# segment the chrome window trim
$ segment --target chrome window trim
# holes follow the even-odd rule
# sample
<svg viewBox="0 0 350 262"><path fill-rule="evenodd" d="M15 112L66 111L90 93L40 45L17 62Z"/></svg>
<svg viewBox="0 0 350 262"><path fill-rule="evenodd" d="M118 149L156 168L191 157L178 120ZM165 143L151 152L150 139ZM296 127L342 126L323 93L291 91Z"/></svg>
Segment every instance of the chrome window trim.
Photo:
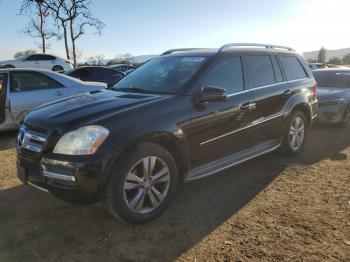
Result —
<svg viewBox="0 0 350 262"><path fill-rule="evenodd" d="M284 115L284 113L278 113L278 114L265 118L261 120L257 120L253 122L252 123L252 124L246 126L238 129L213 138L206 141L200 143L201 146L205 144L209 143L222 138L239 132L247 129L258 125L266 122L280 117Z"/></svg>
<svg viewBox="0 0 350 262"><path fill-rule="evenodd" d="M266 88L276 86L282 84L292 83L300 81L308 80L311 78L301 78L303 79L298 79L294 80L286 81L281 82L268 85L261 86L249 89L243 90L239 92L226 95L229 97L241 94L246 93L250 91L252 91Z"/></svg>

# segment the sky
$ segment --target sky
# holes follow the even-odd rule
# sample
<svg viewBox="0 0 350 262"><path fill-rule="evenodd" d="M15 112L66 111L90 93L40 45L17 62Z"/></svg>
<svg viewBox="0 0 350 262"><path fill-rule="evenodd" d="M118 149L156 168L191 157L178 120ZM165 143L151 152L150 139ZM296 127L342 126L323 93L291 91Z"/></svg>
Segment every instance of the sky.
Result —
<svg viewBox="0 0 350 262"><path fill-rule="evenodd" d="M350 48L349 16L350 0L182 0L92 0L91 12L106 24L101 36L96 35L90 30L79 40L78 45L83 60L90 56L103 55L107 58L112 58L119 54L128 53L135 55L147 55L158 54L167 49L185 47L204 47L217 48L226 43L239 42L248 42L278 44L293 47L300 52L319 50L322 45L329 49ZM37 48L35 40L19 33L28 21L29 17L17 15L21 0L0 0L1 25L0 30L1 39L0 48L0 60L9 59L18 51ZM64 57L64 43L55 39L50 42L50 53Z"/></svg>

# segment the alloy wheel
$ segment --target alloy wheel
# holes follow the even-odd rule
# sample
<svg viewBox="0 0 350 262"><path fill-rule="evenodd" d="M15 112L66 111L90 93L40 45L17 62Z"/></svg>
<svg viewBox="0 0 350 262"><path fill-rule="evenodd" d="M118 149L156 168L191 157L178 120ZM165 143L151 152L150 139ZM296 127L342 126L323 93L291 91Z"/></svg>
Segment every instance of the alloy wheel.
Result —
<svg viewBox="0 0 350 262"><path fill-rule="evenodd" d="M289 143L291 147L294 151L298 151L302 145L304 140L305 132L305 124L303 118L297 115L291 124L289 134Z"/></svg>
<svg viewBox="0 0 350 262"><path fill-rule="evenodd" d="M123 188L124 200L130 210L136 213L145 214L151 212L161 205L168 193L170 185L170 172L168 166L161 158L154 156L147 156L140 160L130 169L125 178Z"/></svg>

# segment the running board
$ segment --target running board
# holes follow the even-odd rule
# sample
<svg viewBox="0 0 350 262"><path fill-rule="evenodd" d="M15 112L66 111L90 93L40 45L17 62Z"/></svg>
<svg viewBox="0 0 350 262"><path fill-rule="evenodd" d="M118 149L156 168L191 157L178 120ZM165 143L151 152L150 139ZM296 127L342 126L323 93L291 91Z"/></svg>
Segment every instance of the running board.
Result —
<svg viewBox="0 0 350 262"><path fill-rule="evenodd" d="M185 182L187 182L195 180L215 174L226 169L234 166L264 154L268 153L277 149L281 146L281 139L275 139L258 145L248 149L239 152L214 161L196 168L190 171L185 178Z"/></svg>

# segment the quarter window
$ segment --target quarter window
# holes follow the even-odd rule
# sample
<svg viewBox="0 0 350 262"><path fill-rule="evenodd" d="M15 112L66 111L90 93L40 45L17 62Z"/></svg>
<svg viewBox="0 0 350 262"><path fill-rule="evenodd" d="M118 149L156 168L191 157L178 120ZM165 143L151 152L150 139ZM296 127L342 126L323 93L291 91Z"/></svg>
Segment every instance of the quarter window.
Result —
<svg viewBox="0 0 350 262"><path fill-rule="evenodd" d="M244 89L243 78L242 68L241 61L240 57L236 56L237 57L231 57L223 59L216 64L209 72L205 77L202 83L202 86L213 86L223 88L226 90L226 94L231 94L239 92Z"/></svg>
<svg viewBox="0 0 350 262"><path fill-rule="evenodd" d="M274 72L270 57L267 55L249 55L251 56L246 56L246 58L247 66L251 83L251 87L254 88L268 85L276 83L275 79Z"/></svg>
<svg viewBox="0 0 350 262"><path fill-rule="evenodd" d="M298 57L292 56L280 55L278 56L282 66L285 73L286 79L288 81L306 78L307 76L305 72L305 71L297 58Z"/></svg>
<svg viewBox="0 0 350 262"><path fill-rule="evenodd" d="M11 91L14 92L19 92L37 90L56 88L62 87L63 86L56 81L44 75L39 73L29 72L14 72L12 73L11 74Z"/></svg>

